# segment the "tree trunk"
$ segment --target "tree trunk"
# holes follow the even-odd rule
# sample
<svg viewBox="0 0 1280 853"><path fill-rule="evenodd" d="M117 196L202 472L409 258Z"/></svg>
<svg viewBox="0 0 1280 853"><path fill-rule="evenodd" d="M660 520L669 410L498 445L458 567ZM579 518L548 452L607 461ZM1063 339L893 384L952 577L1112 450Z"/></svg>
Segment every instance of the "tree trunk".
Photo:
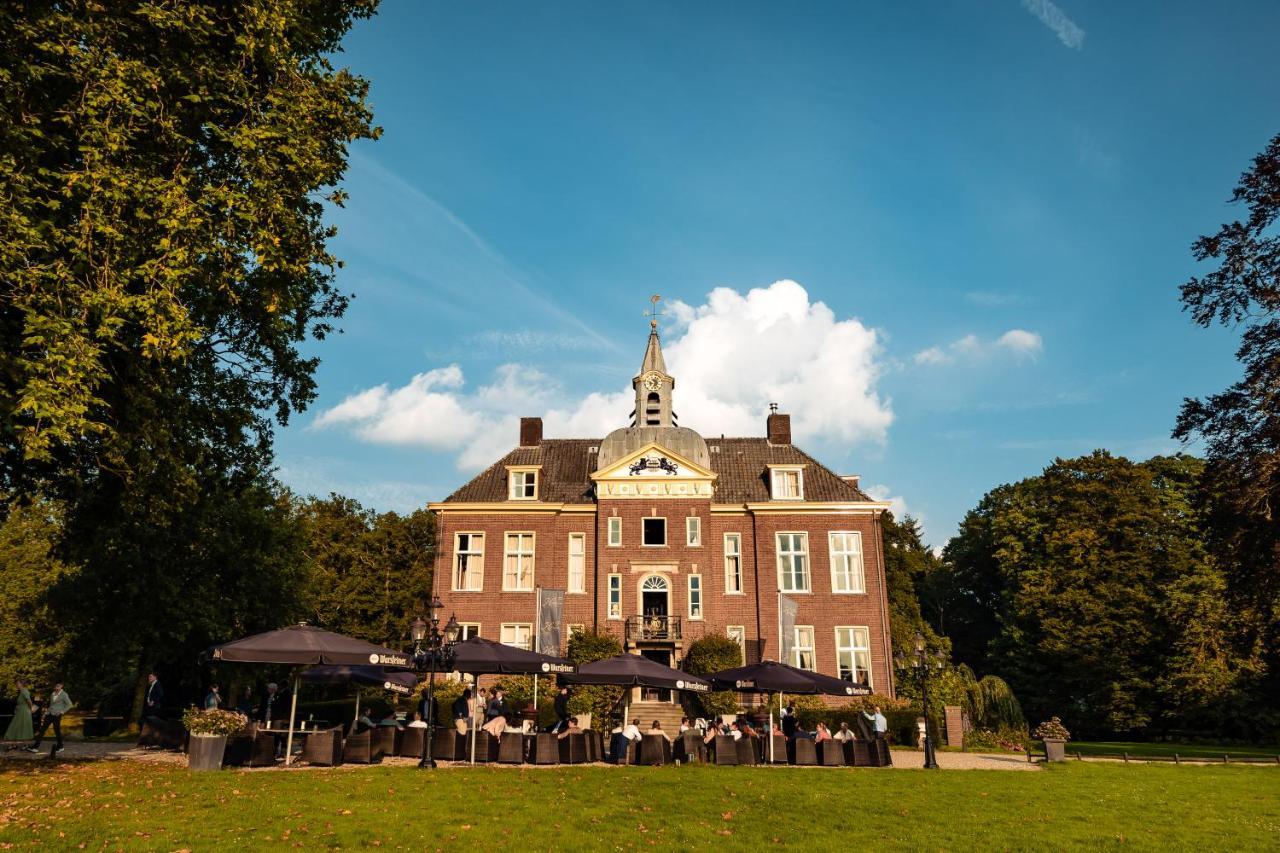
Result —
<svg viewBox="0 0 1280 853"><path fill-rule="evenodd" d="M140 728L139 721L141 718L145 700L147 686L146 675L139 675L136 687L131 716L128 721L129 732L139 732ZM139 666L139 672L143 668Z"/></svg>

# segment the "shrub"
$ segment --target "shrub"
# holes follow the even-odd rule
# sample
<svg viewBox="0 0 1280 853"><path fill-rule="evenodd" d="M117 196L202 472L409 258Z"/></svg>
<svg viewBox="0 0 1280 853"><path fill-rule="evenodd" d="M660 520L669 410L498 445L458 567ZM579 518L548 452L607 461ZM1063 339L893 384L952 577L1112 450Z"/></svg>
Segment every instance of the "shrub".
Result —
<svg viewBox="0 0 1280 853"><path fill-rule="evenodd" d="M971 683L968 687L965 702L965 710L971 725L976 729L981 728L996 730L1005 727L1025 727L1026 723L1020 704L1006 682L994 675L988 675L979 681Z"/></svg>
<svg viewBox="0 0 1280 853"><path fill-rule="evenodd" d="M434 691L434 696L438 709L441 725L452 726L454 722L452 707L454 702L470 685L460 679L436 680ZM420 691L412 697L412 705L415 710L426 696L425 683Z"/></svg>
<svg viewBox="0 0 1280 853"><path fill-rule="evenodd" d="M593 717L592 728L598 731L607 731L612 727L613 711L621 700L623 688L600 685L581 685L572 687L569 709L572 714L590 713ZM572 632L568 644L567 657L575 666L615 656L623 652L621 644L614 635L585 630Z"/></svg>
<svg viewBox="0 0 1280 853"><path fill-rule="evenodd" d="M975 729L966 733L964 739L965 751L1025 751L1028 734L1025 728L1003 726L996 730L984 728Z"/></svg>
<svg viewBox="0 0 1280 853"><path fill-rule="evenodd" d="M184 727L193 734L233 736L241 732L248 724L247 716L233 711L216 709L204 711L191 707L184 712L182 720Z"/></svg>
<svg viewBox="0 0 1280 853"><path fill-rule="evenodd" d="M1050 720L1040 723L1036 728L1032 734L1037 739L1043 740L1048 739L1058 739L1067 740L1071 736L1059 717L1053 716Z"/></svg>
<svg viewBox="0 0 1280 853"><path fill-rule="evenodd" d="M683 669L691 674L705 676L724 670L740 666L742 662L742 651L738 643L722 633L711 633L693 642L686 653L683 663ZM714 717L727 714L736 714L741 710L736 691L718 691L705 694L693 694L704 716Z"/></svg>

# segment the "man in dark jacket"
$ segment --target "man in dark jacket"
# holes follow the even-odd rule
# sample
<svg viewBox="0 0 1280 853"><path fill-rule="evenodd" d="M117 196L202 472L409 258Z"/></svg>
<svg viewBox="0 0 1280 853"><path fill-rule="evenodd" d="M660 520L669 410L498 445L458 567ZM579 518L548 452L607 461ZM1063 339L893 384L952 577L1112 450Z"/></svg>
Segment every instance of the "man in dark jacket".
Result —
<svg viewBox="0 0 1280 853"><path fill-rule="evenodd" d="M557 719L557 721L551 729L551 733L557 733L568 727L570 716L569 709L570 691L568 685L561 685L559 692L554 701L554 709Z"/></svg>
<svg viewBox="0 0 1280 853"><path fill-rule="evenodd" d="M164 702L164 692L156 674L152 672L147 675L148 684L144 698L144 705L141 722L145 722L149 718L162 718Z"/></svg>
<svg viewBox="0 0 1280 853"><path fill-rule="evenodd" d="M789 703L787 707L782 713L781 727L786 738L791 740L795 735L798 721L796 715L794 703Z"/></svg>

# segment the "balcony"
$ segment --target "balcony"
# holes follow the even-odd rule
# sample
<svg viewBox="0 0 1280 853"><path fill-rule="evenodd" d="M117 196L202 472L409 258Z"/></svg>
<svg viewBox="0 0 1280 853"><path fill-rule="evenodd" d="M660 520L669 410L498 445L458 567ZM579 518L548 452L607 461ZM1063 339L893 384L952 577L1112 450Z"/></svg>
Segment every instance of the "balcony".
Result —
<svg viewBox="0 0 1280 853"><path fill-rule="evenodd" d="M626 633L626 639L627 643L648 642L673 642L682 639L680 616L665 616L651 615L627 617L625 625Z"/></svg>

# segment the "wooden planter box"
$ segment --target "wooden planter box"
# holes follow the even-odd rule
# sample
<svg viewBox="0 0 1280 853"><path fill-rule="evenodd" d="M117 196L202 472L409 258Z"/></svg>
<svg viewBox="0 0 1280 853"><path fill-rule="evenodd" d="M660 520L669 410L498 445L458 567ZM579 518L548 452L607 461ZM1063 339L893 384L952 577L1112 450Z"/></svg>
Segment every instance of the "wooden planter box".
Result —
<svg viewBox="0 0 1280 853"><path fill-rule="evenodd" d="M222 735L191 734L188 749L188 769L201 771L221 769L228 738Z"/></svg>
<svg viewBox="0 0 1280 853"><path fill-rule="evenodd" d="M1043 740L1046 756L1046 760L1050 762L1060 762L1065 761L1065 739L1051 738Z"/></svg>

